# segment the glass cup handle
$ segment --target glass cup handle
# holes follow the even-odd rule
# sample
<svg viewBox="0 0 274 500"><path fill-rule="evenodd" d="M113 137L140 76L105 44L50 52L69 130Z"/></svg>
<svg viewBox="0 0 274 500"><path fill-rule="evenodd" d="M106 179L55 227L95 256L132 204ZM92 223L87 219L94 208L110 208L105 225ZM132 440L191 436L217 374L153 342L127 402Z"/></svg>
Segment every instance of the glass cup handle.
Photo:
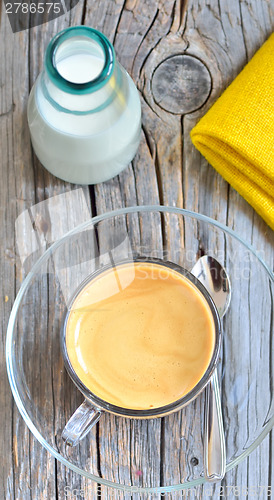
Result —
<svg viewBox="0 0 274 500"><path fill-rule="evenodd" d="M86 400L77 408L77 409L71 417L63 430L62 434L62 438L68 446L76 446L88 433L91 429L99 420L101 415L101 411L95 408Z"/></svg>

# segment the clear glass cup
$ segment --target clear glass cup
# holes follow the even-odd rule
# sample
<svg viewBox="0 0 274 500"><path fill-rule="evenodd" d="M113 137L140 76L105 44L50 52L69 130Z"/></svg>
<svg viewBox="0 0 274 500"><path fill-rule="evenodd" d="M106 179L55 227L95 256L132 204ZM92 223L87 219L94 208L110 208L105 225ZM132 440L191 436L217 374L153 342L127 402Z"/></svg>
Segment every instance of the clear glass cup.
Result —
<svg viewBox="0 0 274 500"><path fill-rule="evenodd" d="M124 169L134 157L140 141L141 121L141 108L139 94L131 78L122 66L116 60L114 49L109 40L101 32L86 26L79 26L65 29L54 37L47 47L43 70L32 88L28 103L28 120L33 148L38 158L45 168L58 177L66 181L79 184L95 184L112 178Z"/></svg>
<svg viewBox="0 0 274 500"><path fill-rule="evenodd" d="M180 410L162 418L142 419L130 419L104 412L97 425L74 447L66 446L61 436L66 423L83 400L82 394L71 380L65 367L60 344L60 335L65 315L73 293L90 274L114 261L128 259L130 247L138 250L138 255L172 262L190 271L203 253L214 256L226 269L230 278L232 292L230 307L223 320L223 339L217 368L220 382L227 458L226 472L243 460L257 447L272 428L274 421L273 388L273 304L274 281L273 274L260 255L229 228L203 215L173 207L141 206L125 208L97 216L79 226L51 245L34 265L22 284L13 306L8 327L6 349L7 370L12 392L21 415L35 437L57 460L77 473L108 487L120 489L126 494L157 494L191 488L205 482L203 463L203 417L205 404L204 391Z"/></svg>
<svg viewBox="0 0 274 500"><path fill-rule="evenodd" d="M78 288L73 294L68 306L64 321L64 325L61 331L61 348L66 368L72 380L85 397L84 401L72 416L66 425L62 433L63 440L70 446L76 446L82 438L84 438L90 430L98 421L104 411L116 415L129 418L147 419L165 416L179 410L196 398L205 387L209 381L216 367L220 350L222 334L221 322L217 308L209 293L196 277L187 270L175 263L161 259L139 256L139 245L135 246L134 242L129 242L125 234L124 243L127 245L128 257L123 259L123 261L111 259L111 264L95 270L91 275L87 276ZM193 389L181 398L165 406L140 410L119 407L115 405L103 400L87 388L78 376L72 366L68 353L66 343L66 332L67 322L70 312L73 308L74 302L78 295L88 283L105 271L114 268L119 277L119 266L125 264L131 265L132 262L147 263L152 263L160 268L168 268L185 277L199 290L209 305L215 327L214 336L214 349L208 366L205 372ZM142 361L140 358L140 370L142 370ZM157 253L157 248L155 248L153 253ZM131 259L134 254L134 260ZM125 286L129 286L128 282Z"/></svg>

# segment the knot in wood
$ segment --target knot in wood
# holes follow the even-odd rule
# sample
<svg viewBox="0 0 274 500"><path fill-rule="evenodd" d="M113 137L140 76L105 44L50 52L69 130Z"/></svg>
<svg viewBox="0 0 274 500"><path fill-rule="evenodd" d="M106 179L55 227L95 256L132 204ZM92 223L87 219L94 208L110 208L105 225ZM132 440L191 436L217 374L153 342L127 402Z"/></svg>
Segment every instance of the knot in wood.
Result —
<svg viewBox="0 0 274 500"><path fill-rule="evenodd" d="M152 91L155 102L162 108L167 111L174 114L186 114L194 111L201 107L207 99L211 91L211 77L209 71L202 61L192 56L184 54L179 54L170 57L165 60L156 68L152 77Z"/></svg>

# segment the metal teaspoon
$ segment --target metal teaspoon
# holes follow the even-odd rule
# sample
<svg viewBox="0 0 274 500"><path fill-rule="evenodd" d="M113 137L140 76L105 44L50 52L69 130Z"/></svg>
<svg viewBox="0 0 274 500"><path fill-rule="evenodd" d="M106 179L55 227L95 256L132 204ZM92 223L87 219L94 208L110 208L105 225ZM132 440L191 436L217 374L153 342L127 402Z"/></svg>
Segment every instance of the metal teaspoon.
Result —
<svg viewBox="0 0 274 500"><path fill-rule="evenodd" d="M220 394L219 383L217 369L215 369L209 382L206 388L205 428L204 431L204 460L205 476L207 480L212 482L221 480L225 476L226 458L226 452L223 423ZM198 260L191 271L194 276L204 285L214 301L219 313L220 317L223 317L229 307L231 296L231 284L227 273L223 266L214 258L206 255Z"/></svg>

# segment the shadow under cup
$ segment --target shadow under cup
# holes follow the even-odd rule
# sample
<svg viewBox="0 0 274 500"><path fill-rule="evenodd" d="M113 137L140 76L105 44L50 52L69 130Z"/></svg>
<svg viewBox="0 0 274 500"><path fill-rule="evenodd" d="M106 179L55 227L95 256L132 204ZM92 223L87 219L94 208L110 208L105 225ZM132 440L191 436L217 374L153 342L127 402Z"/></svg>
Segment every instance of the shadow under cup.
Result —
<svg viewBox="0 0 274 500"><path fill-rule="evenodd" d="M78 444L80 440L84 438L90 430L98 421L102 412L106 412L120 416L137 419L149 419L164 416L179 410L195 399L205 387L209 381L217 364L221 344L222 334L222 329L219 314L215 304L212 298L206 289L196 277L187 270L177 264L159 259L144 257L139 257L135 259L126 259L112 265L104 266L87 277L74 292L66 310L63 323L61 330L61 349L67 371L73 382L82 393L85 398L84 402L77 409L67 423L61 436L68 446L74 446ZM178 273L186 278L200 291L207 303L210 309L214 323L215 337L214 347L210 361L206 370L196 385L189 392L179 399L171 403L164 406L145 409L140 410L120 407L113 404L102 399L88 389L77 375L71 363L68 353L66 343L66 335L68 319L74 303L76 299L87 284L97 278L104 272L112 269L115 270L126 264L136 264L134 263L147 264L152 264ZM140 363L140 370L142 370L142 363Z"/></svg>

